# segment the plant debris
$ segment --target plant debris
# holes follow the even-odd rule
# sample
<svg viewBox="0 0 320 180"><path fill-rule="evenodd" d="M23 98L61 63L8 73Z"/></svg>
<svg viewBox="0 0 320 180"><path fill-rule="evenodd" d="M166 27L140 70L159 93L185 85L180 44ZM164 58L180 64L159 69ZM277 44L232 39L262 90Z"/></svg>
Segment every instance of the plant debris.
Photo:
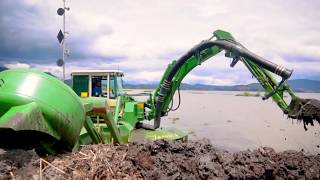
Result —
<svg viewBox="0 0 320 180"><path fill-rule="evenodd" d="M320 154L316 155L308 155L301 151L287 151L276 153L272 148L264 147L251 151L250 150L233 153L216 148L205 140L194 142L184 142L161 140L157 141L142 143L133 143L126 145L116 145L108 144L88 145L84 146L76 153L66 153L55 156L40 157L36 155L34 151L13 150L0 154L0 179L21 179L262 179L320 179Z"/></svg>

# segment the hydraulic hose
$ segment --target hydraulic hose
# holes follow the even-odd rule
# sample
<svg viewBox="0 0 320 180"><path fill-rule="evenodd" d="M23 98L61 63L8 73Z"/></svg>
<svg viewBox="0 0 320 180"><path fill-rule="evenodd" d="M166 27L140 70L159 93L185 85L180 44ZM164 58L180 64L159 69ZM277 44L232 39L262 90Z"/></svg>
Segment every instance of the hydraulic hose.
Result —
<svg viewBox="0 0 320 180"><path fill-rule="evenodd" d="M238 56L246 57L253 62L266 69L276 74L281 76L282 78L287 79L292 75L292 71L271 62L249 51L243 46L239 43L227 40L217 40L213 41L205 40L195 46L185 54L177 60L177 62L169 73L166 79L164 79L157 97L156 104L156 111L155 118L153 126L148 124L140 124L139 126L143 128L152 130L156 129L160 127L161 120L161 116L162 116L166 113L162 111L163 102L170 88L171 84L173 78L184 63L193 56L198 56L200 51L213 47L211 46L216 46L222 49L229 51Z"/></svg>
<svg viewBox="0 0 320 180"><path fill-rule="evenodd" d="M153 126L149 124L143 124L145 123L138 124L138 127L141 127L145 129L154 130L160 127L161 121L161 116L165 114L166 113L161 111L163 103L171 84L171 82L173 78L182 65L197 52L199 52L202 50L209 48L213 46L213 44L208 43L206 43L211 41L206 41L206 42L202 42L199 44L195 46L185 54L177 60L177 62L172 69L168 75L168 76L163 82L157 97L156 104L156 111L155 118Z"/></svg>
<svg viewBox="0 0 320 180"><path fill-rule="evenodd" d="M270 71L280 76L284 79L288 79L291 75L293 71L293 70L286 69L285 67L280 66L261 57L251 52L244 47L240 44L238 43L236 44L233 42L222 40L218 40L211 42L213 43L221 48L228 50L232 52L233 52L239 56L241 56L249 59L253 62Z"/></svg>

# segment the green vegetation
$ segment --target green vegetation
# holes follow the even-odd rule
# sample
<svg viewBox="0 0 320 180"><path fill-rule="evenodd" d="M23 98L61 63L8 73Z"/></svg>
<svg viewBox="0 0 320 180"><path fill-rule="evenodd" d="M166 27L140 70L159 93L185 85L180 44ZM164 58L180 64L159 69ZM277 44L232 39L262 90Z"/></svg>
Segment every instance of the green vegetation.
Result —
<svg viewBox="0 0 320 180"><path fill-rule="evenodd" d="M260 92L252 93L248 92L244 92L240 94L236 94L235 96L240 96L253 97L260 97Z"/></svg>

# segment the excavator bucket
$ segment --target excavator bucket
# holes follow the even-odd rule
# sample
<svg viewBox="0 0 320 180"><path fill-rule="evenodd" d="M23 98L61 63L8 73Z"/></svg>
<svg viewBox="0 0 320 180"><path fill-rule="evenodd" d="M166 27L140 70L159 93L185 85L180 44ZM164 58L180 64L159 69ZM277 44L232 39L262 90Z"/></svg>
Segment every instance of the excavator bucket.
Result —
<svg viewBox="0 0 320 180"><path fill-rule="evenodd" d="M58 149L73 149L76 145L78 141L80 131L85 122L86 116L85 109L78 97L72 89L59 80L52 76L37 70L27 69L13 69L0 72L0 79L1 83L0 88L0 148L9 148L13 147L30 149L31 148L42 149L53 153ZM54 146L63 146L58 148Z"/></svg>
<svg viewBox="0 0 320 180"><path fill-rule="evenodd" d="M307 129L306 125L314 125L314 121L318 122L320 125L320 101L316 99L305 99L296 97L291 100L291 101L288 108L288 117L295 119L297 119L303 121L304 127L306 131Z"/></svg>
<svg viewBox="0 0 320 180"><path fill-rule="evenodd" d="M44 118L40 108L36 103L33 102L28 104L17 106L11 107L4 115L0 117L0 134L1 134L0 138L1 146L7 148L20 148L37 147L41 147L42 144L46 142L54 142L61 137L51 127L46 118Z"/></svg>

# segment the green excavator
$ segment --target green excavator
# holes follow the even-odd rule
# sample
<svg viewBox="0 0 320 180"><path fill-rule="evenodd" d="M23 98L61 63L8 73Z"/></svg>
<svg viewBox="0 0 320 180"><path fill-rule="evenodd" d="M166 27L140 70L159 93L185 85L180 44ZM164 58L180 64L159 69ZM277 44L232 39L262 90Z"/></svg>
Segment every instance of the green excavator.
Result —
<svg viewBox="0 0 320 180"><path fill-rule="evenodd" d="M288 117L302 121L305 127L309 124L314 125L314 121L320 123L320 101L313 99L302 99L297 96L287 83L293 71L273 63L251 52L238 42L230 33L217 29L210 38L197 44L177 60L173 60L168 66L163 75L157 88L149 94L147 101L139 101L123 91L122 82L123 72L108 70L81 70L72 72L72 88L53 76L34 69L11 69L0 72L0 148L34 148L40 153L57 153L67 150L77 150L82 144L103 143L125 143L143 140L154 140L164 138L174 140L187 140L187 133L177 129L160 127L162 117L166 115L172 110L172 99L185 76L196 67L217 54L224 51L226 57L232 59L230 66L234 67L239 61L243 63L262 86L265 92L263 99L271 98ZM291 102L287 103L284 99L285 91L291 96ZM272 74L280 76L282 80L278 83Z"/></svg>

